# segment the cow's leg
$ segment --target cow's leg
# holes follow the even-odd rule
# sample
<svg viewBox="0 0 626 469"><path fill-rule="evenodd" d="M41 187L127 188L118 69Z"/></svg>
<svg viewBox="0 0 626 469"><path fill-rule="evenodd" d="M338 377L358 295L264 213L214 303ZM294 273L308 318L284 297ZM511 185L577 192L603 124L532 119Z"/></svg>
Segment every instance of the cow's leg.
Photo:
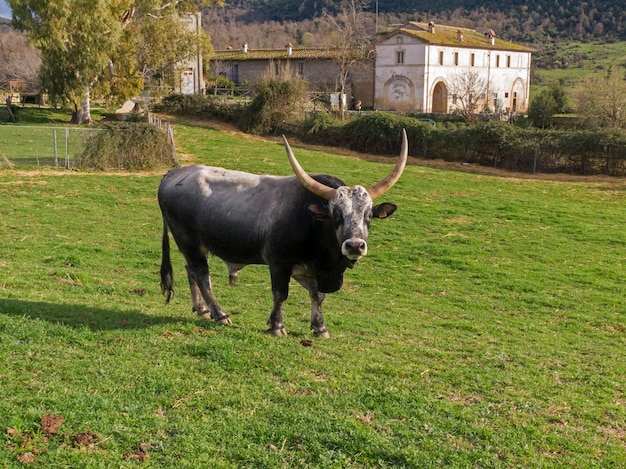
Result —
<svg viewBox="0 0 626 469"><path fill-rule="evenodd" d="M320 337L329 338L329 334L324 324L322 312L322 303L325 297L325 293L319 292L317 280L311 277L299 275L294 275L294 279L298 281L309 293L311 301L311 328L315 335Z"/></svg>
<svg viewBox="0 0 626 469"><path fill-rule="evenodd" d="M197 313L200 316L208 319L210 315L203 298L199 288L195 280L189 271L189 269L186 265L187 274L191 293L192 301L192 311Z"/></svg>
<svg viewBox="0 0 626 469"><path fill-rule="evenodd" d="M227 262L225 262L227 266L229 273L229 284L230 286L234 286L236 284L240 270L248 264L235 264Z"/></svg>
<svg viewBox="0 0 626 469"><path fill-rule="evenodd" d="M206 256L201 255L192 257L184 256L188 259L186 267L189 281L194 309L199 316L205 318L211 318L220 323L225 324L233 324L228 316L222 309L212 292L212 286Z"/></svg>
<svg viewBox="0 0 626 469"><path fill-rule="evenodd" d="M287 335L287 332L282 321L282 306L287 299L289 290L290 270L274 268L270 268L271 280L272 284L273 302L273 306L268 323L270 326L269 332L278 337Z"/></svg>

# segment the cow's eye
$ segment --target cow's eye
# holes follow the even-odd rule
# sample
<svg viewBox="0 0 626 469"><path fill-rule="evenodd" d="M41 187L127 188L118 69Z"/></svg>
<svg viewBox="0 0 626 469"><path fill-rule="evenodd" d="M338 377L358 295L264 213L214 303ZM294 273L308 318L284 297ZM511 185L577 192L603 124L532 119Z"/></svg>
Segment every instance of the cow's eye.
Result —
<svg viewBox="0 0 626 469"><path fill-rule="evenodd" d="M343 215L343 213L337 208L336 207L333 211L333 217L336 223L337 222L342 222L344 218Z"/></svg>

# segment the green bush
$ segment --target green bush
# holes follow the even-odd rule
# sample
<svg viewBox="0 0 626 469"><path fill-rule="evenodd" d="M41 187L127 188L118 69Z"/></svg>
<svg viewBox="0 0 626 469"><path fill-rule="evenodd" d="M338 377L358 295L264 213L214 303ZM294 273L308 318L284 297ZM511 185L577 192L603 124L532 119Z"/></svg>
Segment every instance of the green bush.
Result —
<svg viewBox="0 0 626 469"><path fill-rule="evenodd" d="M359 118L346 124L344 129L346 144L351 150L380 154L395 154L400 153L402 129L406 130L409 141L409 153L415 156L424 156L433 126L413 117L381 112L377 112Z"/></svg>
<svg viewBox="0 0 626 469"><path fill-rule="evenodd" d="M293 119L303 104L306 85L304 81L287 77L272 77L261 80L255 87L256 95L250 104L244 110L239 121L239 126L242 131L259 134L270 134L284 128L285 124Z"/></svg>
<svg viewBox="0 0 626 469"><path fill-rule="evenodd" d="M301 139L306 142L331 146L341 146L343 130L345 123L329 112L323 111L310 114L303 122L299 128L299 134Z"/></svg>
<svg viewBox="0 0 626 469"><path fill-rule="evenodd" d="M152 107L153 112L158 112L179 115L199 117L209 119L217 119L229 122L238 122L245 108L248 104L247 100L231 98L218 97L210 95L191 95L174 94L164 97L162 101Z"/></svg>
<svg viewBox="0 0 626 469"><path fill-rule="evenodd" d="M173 166L174 162L172 158L172 148L165 133L154 126L146 123L117 123L102 126L102 131L94 133L89 139L83 152L74 158L74 167L78 169L107 170L127 170L134 171L149 170Z"/></svg>

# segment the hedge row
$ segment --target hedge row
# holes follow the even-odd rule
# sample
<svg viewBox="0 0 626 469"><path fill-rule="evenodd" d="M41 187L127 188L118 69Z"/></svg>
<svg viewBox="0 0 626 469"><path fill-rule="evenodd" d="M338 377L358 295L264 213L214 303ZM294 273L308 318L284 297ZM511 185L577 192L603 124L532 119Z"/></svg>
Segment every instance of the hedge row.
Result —
<svg viewBox="0 0 626 469"><path fill-rule="evenodd" d="M561 172L586 175L603 174L618 176L626 176L626 131L601 129L597 130L550 130L522 127L503 122L482 122L472 125L448 119L435 123L436 116L411 116L380 112L365 114L345 123L328 113L322 112L310 116L297 126L297 133L305 142L348 148L355 151L387 155L399 154L402 129L406 129L409 141L409 155L417 157L488 165L514 171L529 172ZM203 96L185 96L175 95L165 99L162 105L164 111L182 114L193 114L240 123L248 105L242 102L230 104L217 99Z"/></svg>
<svg viewBox="0 0 626 469"><path fill-rule="evenodd" d="M346 124L330 119L327 115L314 116L308 119L302 127L301 138L307 142L346 147L356 151L390 155L399 153L402 128L406 129L409 142L409 155L419 157L488 165L514 171L531 172L561 172L577 174L604 174L616 176L626 176L626 132L619 130L549 130L519 127L503 122L482 122L474 125L447 123L434 125L414 117L379 112L360 117Z"/></svg>

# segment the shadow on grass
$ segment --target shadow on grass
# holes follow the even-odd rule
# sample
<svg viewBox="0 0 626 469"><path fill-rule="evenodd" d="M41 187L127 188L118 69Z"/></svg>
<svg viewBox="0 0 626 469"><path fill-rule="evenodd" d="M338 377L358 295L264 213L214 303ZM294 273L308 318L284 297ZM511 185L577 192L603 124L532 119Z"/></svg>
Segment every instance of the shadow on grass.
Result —
<svg viewBox="0 0 626 469"><path fill-rule="evenodd" d="M77 304L50 303L19 300L0 300L0 315L20 316L30 319L39 319L54 324L64 325L72 328L85 327L95 331L122 329L140 329L162 324L171 324L197 320L195 314L189 314L189 317L183 317L156 315L150 315L134 310L120 310L91 307ZM211 327L213 321L207 321L206 327Z"/></svg>

